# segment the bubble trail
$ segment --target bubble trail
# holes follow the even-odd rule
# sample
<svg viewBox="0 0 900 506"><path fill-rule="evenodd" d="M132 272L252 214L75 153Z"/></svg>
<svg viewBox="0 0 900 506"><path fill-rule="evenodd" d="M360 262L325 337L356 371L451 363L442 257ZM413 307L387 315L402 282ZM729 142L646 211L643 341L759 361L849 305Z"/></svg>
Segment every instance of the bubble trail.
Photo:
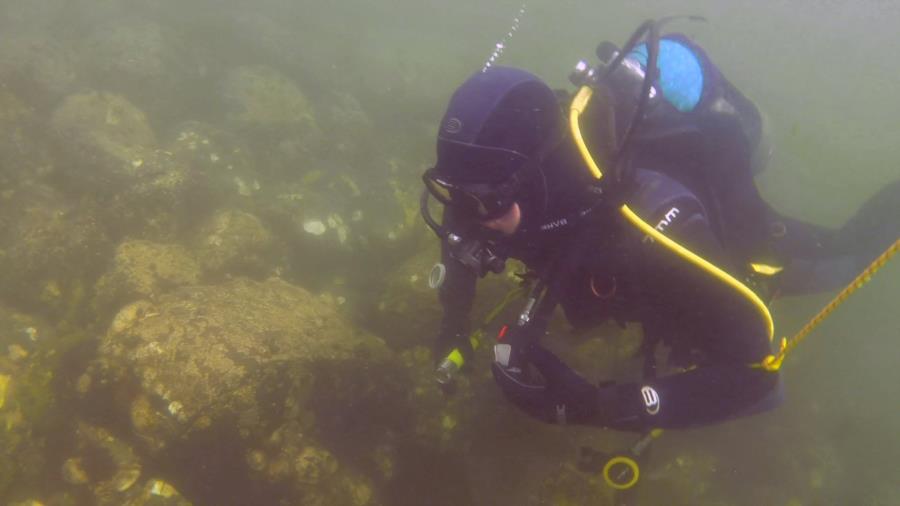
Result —
<svg viewBox="0 0 900 506"><path fill-rule="evenodd" d="M486 72L497 60L502 54L513 34L518 30L520 22L526 12L526 3L523 3L520 8L517 15L514 17L512 26L505 36L500 41L496 43L493 51L483 67L481 72Z"/></svg>

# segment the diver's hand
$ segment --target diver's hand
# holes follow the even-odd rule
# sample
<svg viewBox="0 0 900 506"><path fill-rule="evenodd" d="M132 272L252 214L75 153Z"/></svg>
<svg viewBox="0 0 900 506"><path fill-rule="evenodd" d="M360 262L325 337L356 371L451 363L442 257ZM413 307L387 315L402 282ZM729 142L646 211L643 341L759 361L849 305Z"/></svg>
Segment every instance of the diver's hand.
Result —
<svg viewBox="0 0 900 506"><path fill-rule="evenodd" d="M535 343L528 350L527 359L540 373L544 379L543 383L526 379L520 374L511 373L509 369L496 361L492 365L492 371L495 381L508 399L529 415L547 423L586 423L596 416L600 406L599 389L588 382L546 349Z"/></svg>
<svg viewBox="0 0 900 506"><path fill-rule="evenodd" d="M472 344L469 338L462 333L446 334L441 333L438 337L432 350L435 367L435 380L446 394L452 394L455 390L455 378L462 368L471 361L473 354Z"/></svg>
<svg viewBox="0 0 900 506"><path fill-rule="evenodd" d="M440 365L454 349L458 349L467 363L471 360L474 352L468 336L461 332L440 332L434 342L432 348L432 357L435 365Z"/></svg>

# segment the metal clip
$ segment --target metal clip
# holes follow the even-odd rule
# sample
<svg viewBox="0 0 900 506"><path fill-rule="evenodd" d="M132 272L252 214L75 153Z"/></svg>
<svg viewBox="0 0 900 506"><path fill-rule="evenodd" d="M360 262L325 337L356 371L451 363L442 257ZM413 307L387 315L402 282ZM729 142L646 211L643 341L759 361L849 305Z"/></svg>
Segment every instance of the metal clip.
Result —
<svg viewBox="0 0 900 506"><path fill-rule="evenodd" d="M533 296L528 299L526 304L518 319L518 326L523 327L527 325L531 320L533 310L537 299Z"/></svg>

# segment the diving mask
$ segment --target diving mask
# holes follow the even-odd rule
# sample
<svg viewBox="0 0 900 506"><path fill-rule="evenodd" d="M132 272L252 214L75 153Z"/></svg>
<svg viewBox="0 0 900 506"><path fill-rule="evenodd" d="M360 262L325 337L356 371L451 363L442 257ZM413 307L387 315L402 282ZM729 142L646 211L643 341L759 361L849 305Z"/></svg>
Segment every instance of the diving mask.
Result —
<svg viewBox="0 0 900 506"><path fill-rule="evenodd" d="M461 213L481 221L491 220L504 215L514 203L520 186L519 176L515 174L498 184L480 183L457 183L436 174L435 169L431 168L427 170L423 176L423 181L430 194L443 205L452 207Z"/></svg>
<svg viewBox="0 0 900 506"><path fill-rule="evenodd" d="M420 211L425 222L446 245L451 256L481 278L489 272L500 273L505 269L505 256L499 243L493 240L483 231L479 233L472 233L471 231L455 230L439 225L431 215L428 206L428 197L433 194L428 190L423 190L420 202Z"/></svg>

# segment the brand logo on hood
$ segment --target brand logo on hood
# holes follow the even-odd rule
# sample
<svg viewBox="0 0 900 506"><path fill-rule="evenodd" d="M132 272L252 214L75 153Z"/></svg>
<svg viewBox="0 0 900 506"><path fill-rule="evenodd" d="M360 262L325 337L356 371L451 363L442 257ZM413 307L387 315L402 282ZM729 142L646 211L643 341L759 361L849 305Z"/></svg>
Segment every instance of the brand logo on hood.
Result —
<svg viewBox="0 0 900 506"><path fill-rule="evenodd" d="M461 131L463 126L462 121L458 118L449 118L444 127L444 131L449 134L455 134Z"/></svg>

